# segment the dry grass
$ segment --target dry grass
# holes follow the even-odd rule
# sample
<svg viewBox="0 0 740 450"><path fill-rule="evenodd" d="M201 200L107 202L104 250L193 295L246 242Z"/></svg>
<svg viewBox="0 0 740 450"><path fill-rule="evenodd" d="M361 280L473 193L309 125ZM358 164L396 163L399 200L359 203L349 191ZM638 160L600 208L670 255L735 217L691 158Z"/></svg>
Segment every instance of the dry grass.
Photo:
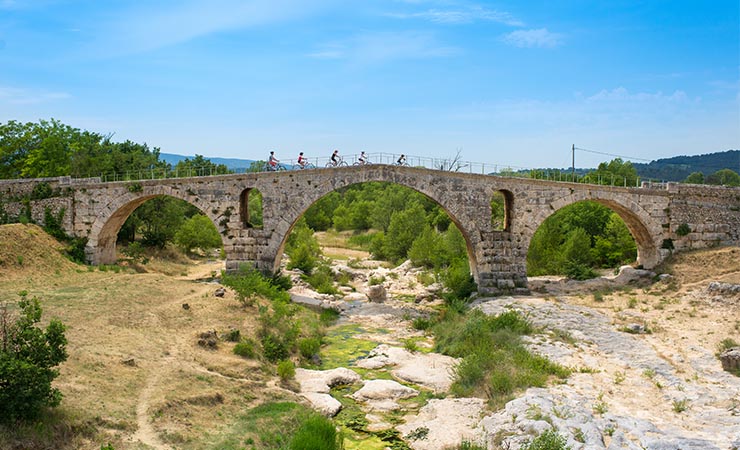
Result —
<svg viewBox="0 0 740 450"><path fill-rule="evenodd" d="M146 266L148 273L101 271L75 265L58 254L53 240L35 226L0 226L2 250L13 256L16 247L9 237L23 238L27 256L22 266L4 266L0 286L0 302L16 302L18 290L26 290L41 300L45 320L56 316L67 325L69 359L63 364L56 385L63 393L62 411L70 412L78 423L94 424L98 431L75 434L58 443L58 448L100 449L101 444L109 442L117 449L158 448L205 448L236 423L241 412L268 399L294 397L274 384L272 374L265 374L260 363L244 359L232 354L233 343L220 342L218 349L210 351L197 346L197 334L208 329L223 333L231 327L240 328L242 336L251 336L255 327L256 309L243 309L229 291L224 299L213 296L217 285L194 282L222 269L222 263L189 264L155 261ZM132 357L136 365L122 364ZM175 276L152 271L163 270Z"/></svg>

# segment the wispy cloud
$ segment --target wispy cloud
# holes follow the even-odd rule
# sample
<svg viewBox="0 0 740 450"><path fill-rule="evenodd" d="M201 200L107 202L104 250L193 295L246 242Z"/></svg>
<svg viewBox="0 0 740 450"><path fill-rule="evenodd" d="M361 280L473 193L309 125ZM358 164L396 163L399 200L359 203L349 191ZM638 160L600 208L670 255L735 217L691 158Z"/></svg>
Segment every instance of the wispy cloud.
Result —
<svg viewBox="0 0 740 450"><path fill-rule="evenodd" d="M146 51L186 42L199 37L219 32L265 25L294 19L310 13L330 4L334 0L319 0L308 2L301 0L191 0L183 2L176 2L154 10L149 6L122 12L113 23L103 24L107 34L113 42L104 42L108 48L122 48L125 53Z"/></svg>
<svg viewBox="0 0 740 450"><path fill-rule="evenodd" d="M421 59L450 56L458 52L457 48L443 45L438 42L431 33L417 32L373 32L355 36L342 42L335 42L327 44L317 51L309 54L307 56L320 59L344 59L356 64L372 64L381 63L393 60L414 59Z"/></svg>
<svg viewBox="0 0 740 450"><path fill-rule="evenodd" d="M652 93L644 92L631 93L625 88L621 86L617 88L609 90L604 89L586 98L587 102L657 102L680 102L688 100L685 92L681 90L676 90L671 94L667 95L660 91Z"/></svg>
<svg viewBox="0 0 740 450"><path fill-rule="evenodd" d="M505 24L511 26L522 26L525 24L520 20L516 19L511 13L493 10L478 6L470 6L453 9L429 9L425 11L412 13L392 13L387 16L400 19L420 19L442 24L466 24L478 21L487 21Z"/></svg>
<svg viewBox="0 0 740 450"><path fill-rule="evenodd" d="M20 105L39 104L54 101L65 100L71 98L71 95L65 92L55 92L22 88L8 87L0 86L0 102L9 104Z"/></svg>
<svg viewBox="0 0 740 450"><path fill-rule="evenodd" d="M523 48L551 48L559 46L562 42L563 38L561 34L548 31L547 28L542 28L538 29L519 30L508 33L503 36L502 39L507 44Z"/></svg>

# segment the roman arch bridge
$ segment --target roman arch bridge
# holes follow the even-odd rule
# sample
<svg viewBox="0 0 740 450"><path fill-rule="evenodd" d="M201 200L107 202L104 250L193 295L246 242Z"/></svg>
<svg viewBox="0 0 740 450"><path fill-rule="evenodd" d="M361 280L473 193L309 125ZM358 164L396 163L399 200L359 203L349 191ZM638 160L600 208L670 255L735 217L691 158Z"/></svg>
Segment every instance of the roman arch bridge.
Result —
<svg viewBox="0 0 740 450"><path fill-rule="evenodd" d="M43 221L44 209L51 208L54 212L64 208L63 226L69 234L87 238L86 256L92 264L113 263L116 259L116 236L124 221L139 205L156 196L166 195L187 201L201 210L221 232L228 270L236 269L241 263L249 263L267 272L278 269L286 239L295 223L313 203L330 192L356 183L379 181L394 183L414 189L435 201L446 211L465 237L472 272L482 292L493 293L527 290L526 256L532 236L545 219L562 207L583 200L592 200L608 206L623 219L636 241L639 264L649 269L663 260L671 251L720 245L740 245L740 188L713 187L671 183L631 188L548 181L384 165L277 172L236 174L200 177L101 183L99 179L71 179L67 177L47 179L0 181L0 212L19 213L23 207L21 199L28 196L35 185L43 181L52 187L53 197L30 202L36 221ZM256 188L263 195L263 227L249 226L248 198ZM491 219L491 199L497 191L503 193L506 213L503 230L494 228Z"/></svg>

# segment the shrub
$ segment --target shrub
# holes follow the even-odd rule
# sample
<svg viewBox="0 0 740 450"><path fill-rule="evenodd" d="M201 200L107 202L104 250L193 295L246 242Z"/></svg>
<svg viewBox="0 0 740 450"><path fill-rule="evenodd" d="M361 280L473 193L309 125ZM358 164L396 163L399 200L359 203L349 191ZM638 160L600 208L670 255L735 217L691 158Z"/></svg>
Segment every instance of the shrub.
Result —
<svg viewBox="0 0 740 450"><path fill-rule="evenodd" d="M255 269L247 265L242 265L238 273L234 275L225 274L222 278L222 283L226 286L230 287L236 291L239 301L245 305L252 305L257 296L262 296L274 301L290 302L290 295L278 286L274 285L270 280L266 278Z"/></svg>
<svg viewBox="0 0 740 450"><path fill-rule="evenodd" d="M296 373L294 365L292 361L288 360L283 360L278 363L277 367L277 371L278 375L282 381L287 381L294 378Z"/></svg>
<svg viewBox="0 0 740 450"><path fill-rule="evenodd" d="M321 344L320 340L317 338L305 338L298 341L298 345L301 356L307 359L311 359L315 355L319 353Z"/></svg>
<svg viewBox="0 0 740 450"><path fill-rule="evenodd" d="M691 229L688 224L684 223L681 223L676 230L676 235L681 236L685 236L691 233Z"/></svg>
<svg viewBox="0 0 740 450"><path fill-rule="evenodd" d="M35 325L41 320L42 311L37 298L28 300L24 291L19 302L20 314L16 319L12 317L6 304L0 311L0 421L10 422L20 419L33 419L47 406L58 406L62 396L59 390L51 387L51 382L59 375L55 367L67 359L66 346L67 341L64 335L65 327L59 320L52 319L44 331Z"/></svg>
<svg viewBox="0 0 740 450"><path fill-rule="evenodd" d="M53 196L53 191L50 185L46 182L40 182L34 186L30 196L32 200L39 200L49 198Z"/></svg>
<svg viewBox="0 0 740 450"><path fill-rule="evenodd" d="M65 250L65 253L72 261L83 264L86 263L86 255L85 250L87 243L87 236L82 238L75 238L71 239Z"/></svg>
<svg viewBox="0 0 740 450"><path fill-rule="evenodd" d="M298 429L291 440L289 448L292 450L338 450L343 449L343 436L336 429L332 422L328 419L318 415L313 415L306 420Z"/></svg>
<svg viewBox="0 0 740 450"><path fill-rule="evenodd" d="M432 326L433 322L429 318L421 317L417 317L419 318L415 318L412 322L412 327L417 330L423 331L428 329Z"/></svg>
<svg viewBox="0 0 740 450"><path fill-rule="evenodd" d="M263 350L263 354L267 360L274 363L281 360L286 359L289 355L289 350L286 344L283 340L271 333L267 333L262 337L261 342Z"/></svg>
<svg viewBox="0 0 740 450"><path fill-rule="evenodd" d="M571 448L566 445L567 440L554 430L550 429L545 431L532 440L524 444L520 449L523 450L567 450Z"/></svg>
<svg viewBox="0 0 740 450"><path fill-rule="evenodd" d="M256 357L256 346L253 340L249 339L246 339L236 344L233 350L233 354L247 358L252 359Z"/></svg>
<svg viewBox="0 0 740 450"><path fill-rule="evenodd" d="M230 329L225 335L225 340L231 342L239 342L241 339L241 334L239 329Z"/></svg>
<svg viewBox="0 0 740 450"><path fill-rule="evenodd" d="M452 262L445 272L442 275L442 279L447 291L445 298L448 302L453 299L462 299L467 300L473 292L477 291L477 287L470 272L469 266L467 258L459 258Z"/></svg>
<svg viewBox="0 0 740 450"><path fill-rule="evenodd" d="M338 291L335 287L333 281L334 281L331 267L327 264L321 264L315 269L313 273L306 278L306 281L319 293L332 295L338 293Z"/></svg>
<svg viewBox="0 0 740 450"><path fill-rule="evenodd" d="M571 261L567 261L565 265L565 275L569 278L575 280L585 280L594 278L598 276L598 275L592 268L585 264L580 263Z"/></svg>

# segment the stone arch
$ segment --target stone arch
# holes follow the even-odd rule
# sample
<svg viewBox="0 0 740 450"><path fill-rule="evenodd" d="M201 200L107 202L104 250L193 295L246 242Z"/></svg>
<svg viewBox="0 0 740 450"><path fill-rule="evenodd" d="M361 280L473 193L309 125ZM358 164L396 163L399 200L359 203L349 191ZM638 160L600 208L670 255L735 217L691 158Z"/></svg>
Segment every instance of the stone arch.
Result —
<svg viewBox="0 0 740 450"><path fill-rule="evenodd" d="M197 208L211 220L216 229L220 229L218 221L220 216L196 199L183 197L179 190L166 186L157 185L143 187L140 192L131 192L126 189L98 211L98 215L91 227L85 251L87 259L91 264L111 264L116 262L116 244L118 232L123 224L133 211L147 201L158 196L167 196L188 202Z"/></svg>
<svg viewBox="0 0 740 450"><path fill-rule="evenodd" d="M524 248L528 249L534 232L539 229L543 222L557 211L566 206L583 201L593 201L607 207L616 213L624 222L636 243L637 249L637 263L646 268L655 267L663 258L659 248L663 233L661 225L641 206L634 200L623 195L614 195L607 193L584 191L582 192L575 192L570 195L561 197L550 203L548 208L540 210L535 216L528 233L524 237Z"/></svg>
<svg viewBox="0 0 740 450"><path fill-rule="evenodd" d="M276 272L279 268L287 238L297 222L306 212L309 208L322 198L339 189L367 182L387 182L405 187L421 194L438 204L460 231L466 243L466 247L470 265L470 269L477 283L478 280L478 258L475 250L478 243L477 235L471 231L472 227L461 219L463 212L457 209L455 205L451 206L446 200L430 190L421 189L411 183L380 176L372 176L360 181L355 180L344 182L337 180L311 192L311 194L292 199L289 204L280 205L282 214L280 220L276 225L274 232L279 237L279 243L275 244L278 239L271 240L270 246L263 255L264 260L272 261L272 272Z"/></svg>

